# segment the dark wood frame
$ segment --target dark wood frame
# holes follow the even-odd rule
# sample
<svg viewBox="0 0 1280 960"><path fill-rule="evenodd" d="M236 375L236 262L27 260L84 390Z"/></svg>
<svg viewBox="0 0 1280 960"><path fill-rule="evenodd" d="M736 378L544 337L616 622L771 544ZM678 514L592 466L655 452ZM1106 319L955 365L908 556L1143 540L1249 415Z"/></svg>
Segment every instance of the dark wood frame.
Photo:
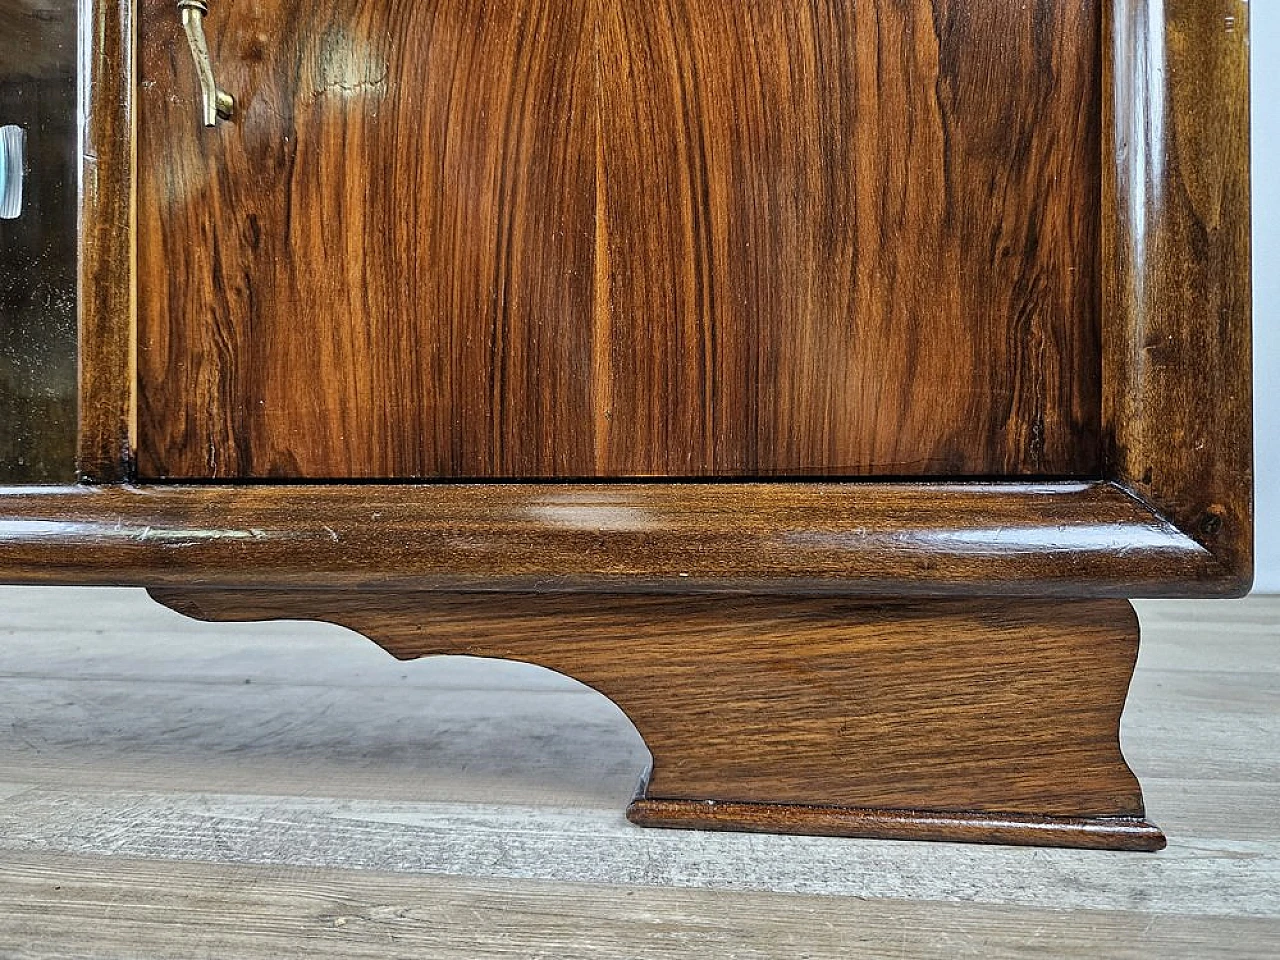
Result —
<svg viewBox="0 0 1280 960"><path fill-rule="evenodd" d="M134 0L86 0L82 33L82 129L80 486L0 490L0 581L141 585L178 611L217 620L306 617L350 624L400 657L455 652L533 660L587 679L617 698L654 747L657 790L631 806L636 822L664 825L1157 849L1164 838L1143 819L1141 793L1118 752L1118 720L1138 638L1132 610L1115 597L1241 596L1252 582L1248 21L1246 0L1163 0L1163 22L1152 23L1153 0L1111 0L1104 15L1103 476L1081 482L132 485L136 424L134 226ZM999 730L986 728L993 692L1031 679L1026 704L1054 703L1080 722L1065 729L1054 711L1009 712ZM712 711L764 711L768 736L735 744ZM653 697L652 669L691 650L707 664L663 673L660 695L702 717L697 724ZM568 593L596 593L578 646L555 639L555 625L581 610ZM861 664L881 657L895 643L876 687L862 687ZM1005 777L985 793L957 793L956 777L987 777ZM936 772L925 788L895 792L892 785L917 768ZM851 688L862 696L861 728L841 709ZM777 752L762 780L749 766L759 747ZM951 728L929 728L937 703L955 712ZM851 781L845 766L865 748L869 765ZM703 784L688 772L710 763L721 779ZM684 649L666 639L686 623L694 633ZM794 777L787 765L797 748L810 758ZM1062 778L1045 769L1045 757L1061 759ZM955 648L938 648L937 635L955 635Z"/></svg>
<svg viewBox="0 0 1280 960"><path fill-rule="evenodd" d="M1212 551L1246 593L1252 577L1251 255L1248 3L1243 0L1163 0L1164 22L1152 31L1153 0L1112 0L1110 16L1104 19L1104 123L1103 336L1105 476Z"/></svg>
<svg viewBox="0 0 1280 960"><path fill-rule="evenodd" d="M135 185L134 88L135 82L135 0L90 0L85 6L80 35L80 97L82 149L79 280L80 328L79 450L77 468L82 481L92 483L118 482L132 477L136 428L136 378Z"/></svg>

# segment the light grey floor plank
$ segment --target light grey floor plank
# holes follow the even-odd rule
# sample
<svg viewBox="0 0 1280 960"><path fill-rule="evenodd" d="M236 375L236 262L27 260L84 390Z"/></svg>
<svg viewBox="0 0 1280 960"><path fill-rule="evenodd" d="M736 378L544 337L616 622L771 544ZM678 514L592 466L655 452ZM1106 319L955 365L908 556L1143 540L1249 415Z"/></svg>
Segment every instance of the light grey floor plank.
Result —
<svg viewBox="0 0 1280 960"><path fill-rule="evenodd" d="M1280 917L1280 858L1272 843L1177 837L1160 856L1120 855L1105 852L870 841L765 835L640 830L627 823L619 810L470 803L395 803L383 801L174 794L64 792L34 789L9 798L0 814L0 849L15 851L371 870L498 879L789 893L865 898L908 898L923 902L974 902L1056 909L1109 909L1190 916Z"/></svg>
<svg viewBox="0 0 1280 960"><path fill-rule="evenodd" d="M393 876L383 874L25 855L0 863L0 943L8 942L7 960L132 960L141 956L188 960L282 960L316 956L368 959L481 960L488 958L730 958L760 960L928 958L1010 960L1051 957L1126 960L1267 958L1280 954L1280 925L1275 920L1195 918L1102 911L1073 911L763 894Z"/></svg>
<svg viewBox="0 0 1280 960"><path fill-rule="evenodd" d="M430 685L435 661L407 664L416 682L406 685L393 662L380 683L364 679L351 686L234 679L105 679L0 676L0 771L21 771L24 780L201 791L316 794L404 799L464 799L475 796L514 801L618 804L629 798L649 756L638 734L614 704L578 685L520 690L506 677L495 691L483 688L489 664L458 664L440 689ZM1122 726L1122 742L1133 766L1143 778L1214 780L1261 785L1280 783L1280 677L1268 674L1147 670L1138 674Z"/></svg>
<svg viewBox="0 0 1280 960"><path fill-rule="evenodd" d="M269 684L62 680L18 678L0 679L0 770L8 777L49 784L148 786L152 789L416 799L487 799L620 807L632 797L649 756L637 732L614 705L596 693L402 687L388 674L387 689L296 686Z"/></svg>

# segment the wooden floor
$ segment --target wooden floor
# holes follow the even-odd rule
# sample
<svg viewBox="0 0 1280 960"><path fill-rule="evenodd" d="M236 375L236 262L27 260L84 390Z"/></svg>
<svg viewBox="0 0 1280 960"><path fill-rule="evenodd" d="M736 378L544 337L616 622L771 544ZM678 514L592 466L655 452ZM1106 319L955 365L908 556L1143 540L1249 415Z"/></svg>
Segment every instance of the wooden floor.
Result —
<svg viewBox="0 0 1280 960"><path fill-rule="evenodd" d="M4 588L0 590L0 958L341 958L638 957L761 958L1280 957L1280 600L1139 604L1145 642L1123 730L1126 752L1146 787L1149 813L1171 839L1162 854L1131 854L640 830L621 816L648 756L632 726L607 700L571 681L528 666L456 659L401 664L341 628L311 624L213 625L188 622L134 591Z"/></svg>

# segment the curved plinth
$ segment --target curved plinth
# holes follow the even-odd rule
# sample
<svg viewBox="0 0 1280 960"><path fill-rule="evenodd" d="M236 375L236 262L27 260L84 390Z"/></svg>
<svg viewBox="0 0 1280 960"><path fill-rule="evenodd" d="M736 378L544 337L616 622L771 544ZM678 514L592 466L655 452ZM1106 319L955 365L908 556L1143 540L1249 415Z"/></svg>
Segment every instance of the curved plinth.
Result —
<svg viewBox="0 0 1280 960"><path fill-rule="evenodd" d="M403 660L443 653L529 661L573 677L609 696L632 720L654 755L647 791L629 810L633 821L648 825L1151 850L1164 845L1160 832L1144 821L1141 790L1119 751L1119 720L1137 653L1137 620L1126 601L948 601L871 603L819 598L616 596L584 598L559 595L154 590L152 596L180 612L207 620L317 619L351 627Z"/></svg>
<svg viewBox="0 0 1280 960"><path fill-rule="evenodd" d="M1166 847L1164 833L1144 818L1073 818L981 813L940 813L924 811L884 810L749 803L727 803L645 798L636 799L627 809L627 818L640 826L669 828L953 842L962 842L1152 852Z"/></svg>

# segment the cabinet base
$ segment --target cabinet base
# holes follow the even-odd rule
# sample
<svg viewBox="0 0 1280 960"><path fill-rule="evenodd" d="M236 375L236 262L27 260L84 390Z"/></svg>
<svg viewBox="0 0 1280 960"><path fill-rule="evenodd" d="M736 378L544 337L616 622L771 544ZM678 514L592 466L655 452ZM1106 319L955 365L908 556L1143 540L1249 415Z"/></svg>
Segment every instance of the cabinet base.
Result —
<svg viewBox="0 0 1280 960"><path fill-rule="evenodd" d="M987 813L949 813L902 810L880 810L793 805L657 799L645 797L636 799L627 810L628 819L639 826L652 827L884 839L979 843L1153 852L1165 848L1166 838L1157 827L1145 819L1124 817L1083 819Z"/></svg>
<svg viewBox="0 0 1280 960"><path fill-rule="evenodd" d="M632 720L654 757L647 788L627 814L641 825L832 835L1147 850L1163 847L1161 832L1145 821L1140 786L1119 752L1119 721L1137 653L1138 623L1127 601L936 600L869 602L817 597L785 597L165 590L151 595L182 613L208 620L317 619L351 627L402 659L454 653L531 662L573 677L609 697Z"/></svg>

